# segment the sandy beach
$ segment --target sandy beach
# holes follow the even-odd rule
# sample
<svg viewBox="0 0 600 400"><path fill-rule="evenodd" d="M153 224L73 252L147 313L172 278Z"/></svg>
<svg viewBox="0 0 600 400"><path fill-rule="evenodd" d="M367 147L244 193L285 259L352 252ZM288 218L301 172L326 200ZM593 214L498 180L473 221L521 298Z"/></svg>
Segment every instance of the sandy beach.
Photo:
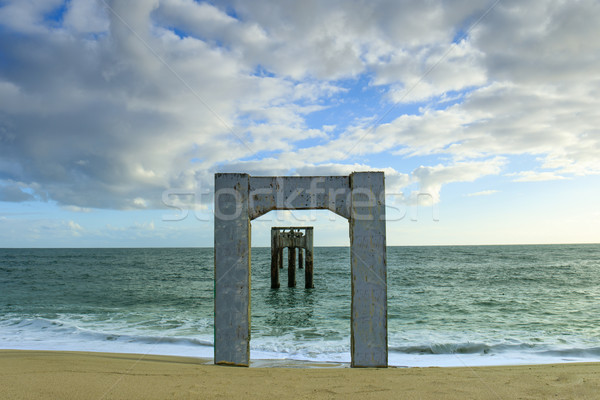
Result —
<svg viewBox="0 0 600 400"><path fill-rule="evenodd" d="M254 363L255 367L245 368L213 366L210 360L205 359L129 354L0 350L0 385L3 399L112 399L223 398L302 399L306 398L383 399L401 398L412 399L535 399L549 398L576 399L595 398L600 391L600 363L576 363L524 366L432 368L351 369L337 364L321 365L278 362L266 363Z"/></svg>

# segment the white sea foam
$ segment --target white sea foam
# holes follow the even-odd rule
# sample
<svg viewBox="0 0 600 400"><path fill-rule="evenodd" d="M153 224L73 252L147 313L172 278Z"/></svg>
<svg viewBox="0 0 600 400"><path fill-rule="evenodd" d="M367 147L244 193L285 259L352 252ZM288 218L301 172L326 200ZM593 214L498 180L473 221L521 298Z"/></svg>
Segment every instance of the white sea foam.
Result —
<svg viewBox="0 0 600 400"><path fill-rule="evenodd" d="M9 349L41 350L84 351L166 355L208 358L213 358L213 346L212 337L199 338L148 334L119 333L83 328L62 320L38 318L14 319L0 321L0 348ZM418 367L481 366L558 363L590 361L600 361L600 348L551 348L547 346L493 346L469 343L464 344L449 343L445 346L429 346L424 343L420 346L392 347L389 352L389 365L394 366ZM310 341L295 341L289 334L279 338L261 338L251 341L251 360L290 360L343 363L350 363L349 338L333 341L320 340Z"/></svg>

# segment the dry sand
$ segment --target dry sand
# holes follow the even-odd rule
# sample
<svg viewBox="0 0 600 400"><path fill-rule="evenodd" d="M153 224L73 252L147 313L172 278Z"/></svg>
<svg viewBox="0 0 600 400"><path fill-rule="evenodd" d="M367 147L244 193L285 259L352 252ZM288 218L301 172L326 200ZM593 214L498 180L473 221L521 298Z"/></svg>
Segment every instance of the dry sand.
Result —
<svg viewBox="0 0 600 400"><path fill-rule="evenodd" d="M291 363L285 368L245 368L214 366L210 360L178 357L99 353L0 350L0 399L166 399L170 398L301 399L467 399L600 399L600 363L581 363L550 365L487 367L354 369L337 367L306 368L293 368L298 364Z"/></svg>

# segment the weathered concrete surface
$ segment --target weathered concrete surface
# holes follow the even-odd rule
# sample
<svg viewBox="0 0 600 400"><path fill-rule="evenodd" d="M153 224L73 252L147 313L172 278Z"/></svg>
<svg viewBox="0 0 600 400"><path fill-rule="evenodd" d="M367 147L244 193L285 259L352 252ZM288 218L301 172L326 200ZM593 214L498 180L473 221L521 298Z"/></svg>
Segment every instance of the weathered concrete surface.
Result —
<svg viewBox="0 0 600 400"><path fill-rule="evenodd" d="M352 367L384 367L388 366L387 329L387 292L385 220L384 183L384 175L380 171L350 174L350 183L352 191L350 229L352 289L351 334L351 351Z"/></svg>
<svg viewBox="0 0 600 400"><path fill-rule="evenodd" d="M250 222L248 212L249 176L245 174L215 174L215 230L214 243L215 269L214 360L215 364L222 364L242 366L249 366L250 316Z"/></svg>
<svg viewBox="0 0 600 400"><path fill-rule="evenodd" d="M289 210L328 209L341 216L349 219L349 176L321 176L317 177L250 177L250 190L252 194L249 200L249 210L251 219L257 218L272 210Z"/></svg>
<svg viewBox="0 0 600 400"><path fill-rule="evenodd" d="M215 363L244 366L249 365L250 315L250 221L272 210L297 209L328 209L348 219L350 228L352 300L351 315L351 354L353 367L387 367L387 297L384 176L382 172L362 172L343 177L250 177L246 174L215 174ZM313 265L312 231L310 229L310 246L306 245L305 266L306 277L312 276ZM283 256L281 249L271 259L278 258L277 266L282 268ZM306 279L306 287L312 287L312 280Z"/></svg>

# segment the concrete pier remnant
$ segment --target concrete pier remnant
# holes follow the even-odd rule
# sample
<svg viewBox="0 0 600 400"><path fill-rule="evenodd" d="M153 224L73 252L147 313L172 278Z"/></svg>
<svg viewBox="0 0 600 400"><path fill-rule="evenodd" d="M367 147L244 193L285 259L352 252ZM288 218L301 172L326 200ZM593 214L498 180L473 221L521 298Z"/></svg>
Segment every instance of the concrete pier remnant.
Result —
<svg viewBox="0 0 600 400"><path fill-rule="evenodd" d="M386 260L385 199L384 172L356 172L346 176L294 177L252 177L247 174L235 173L220 173L215 175L215 218L214 225L215 266L214 363L224 365L248 366L250 359L250 255L251 221L272 210L292 210L327 209L349 220L351 264L351 367L387 367L388 361L387 332L387 283ZM282 254L272 254L272 263L276 259L278 267L283 265ZM310 262L312 276L312 255L307 250L305 263L307 271Z"/></svg>
<svg viewBox="0 0 600 400"><path fill-rule="evenodd" d="M314 288L313 277L313 227L271 227L271 288L276 289L280 287L279 278L279 269L283 268L282 262L283 258L282 256L284 248L288 248L288 287L296 287L295 274L295 253L297 248L298 254L298 269L305 269L305 288ZM306 251L306 261L304 260L303 251ZM306 268L303 267L306 262Z"/></svg>

